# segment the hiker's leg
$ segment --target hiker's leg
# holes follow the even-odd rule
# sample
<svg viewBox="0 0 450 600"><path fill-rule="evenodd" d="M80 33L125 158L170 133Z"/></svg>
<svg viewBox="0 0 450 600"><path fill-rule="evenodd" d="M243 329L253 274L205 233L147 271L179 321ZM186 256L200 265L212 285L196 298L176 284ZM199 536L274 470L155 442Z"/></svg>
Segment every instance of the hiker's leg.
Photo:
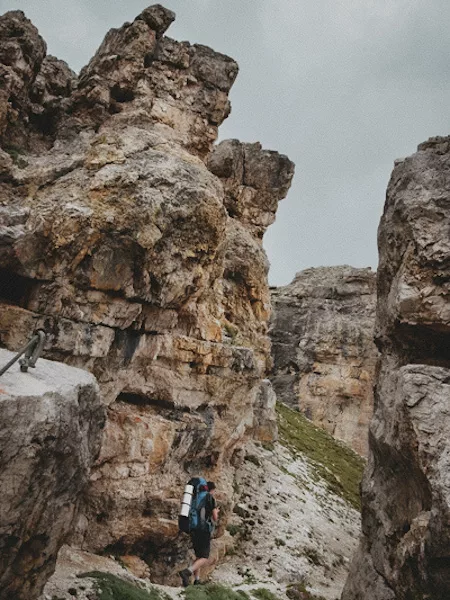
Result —
<svg viewBox="0 0 450 600"><path fill-rule="evenodd" d="M199 572L201 568L207 564L208 564L209 560L208 558L197 558L195 562L193 564L191 568L195 578L199 578Z"/></svg>
<svg viewBox="0 0 450 600"><path fill-rule="evenodd" d="M209 532L198 532L193 536L194 548L196 559L192 566L190 568L191 572L193 573L196 580L199 580L200 569L209 563L210 550L211 542L211 537Z"/></svg>
<svg viewBox="0 0 450 600"><path fill-rule="evenodd" d="M179 573L183 583L183 586L186 587L189 585L191 576L194 575L194 579L198 582L200 575L200 570L203 566L209 562L209 558L197 558L197 556L195 561L192 565L181 571Z"/></svg>

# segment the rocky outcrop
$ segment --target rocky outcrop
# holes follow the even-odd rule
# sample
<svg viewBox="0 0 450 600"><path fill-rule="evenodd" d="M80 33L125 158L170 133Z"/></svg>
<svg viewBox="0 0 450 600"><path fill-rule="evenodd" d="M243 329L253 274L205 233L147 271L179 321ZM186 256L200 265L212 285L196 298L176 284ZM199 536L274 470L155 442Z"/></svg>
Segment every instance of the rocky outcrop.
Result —
<svg viewBox="0 0 450 600"><path fill-rule="evenodd" d="M23 374L16 363L0 379L0 483L2 492L0 499L0 599L33 600L39 596L47 580L54 571L58 551L74 525L79 505L80 494L88 482L91 467L99 452L105 412L100 400L99 389L94 377L88 373L65 365L40 359L35 369ZM0 367L6 365L14 355L6 350L0 349Z"/></svg>
<svg viewBox="0 0 450 600"><path fill-rule="evenodd" d="M447 599L450 595L450 515L449 446L450 419L448 406L450 373L450 311L449 288L450 275L449 202L450 173L449 168L450 138L435 138L419 146L417 154L396 163L388 188L387 197L378 237L380 260L378 275L378 297L376 335L381 357L377 372L374 415L370 427L370 454L362 488L363 516L363 538L342 597L347 600L364 598L370 585L372 600L406 600L420 598Z"/></svg>
<svg viewBox="0 0 450 600"><path fill-rule="evenodd" d="M235 217L257 238L262 238L268 226L274 222L278 203L288 192L292 177L292 164L286 156L281 156L275 151L262 151L260 143L243 144L236 140L227 140L217 146L207 162L210 170L222 180L225 190L225 205L230 216Z"/></svg>
<svg viewBox="0 0 450 600"><path fill-rule="evenodd" d="M369 269L359 269L347 266L310 268L298 273L290 285L271 289L273 308L270 335L272 340L273 368L271 378L278 399L293 408L299 409L315 423L347 443L360 454L367 455L367 439L368 423L372 413L373 397L372 388L377 352L373 339L376 297L375 293L376 275Z"/></svg>
<svg viewBox="0 0 450 600"><path fill-rule="evenodd" d="M261 383L259 392L254 410L254 422L253 437L261 442L271 443L277 440L278 432L275 408L277 399L271 383L269 379L264 379Z"/></svg>
<svg viewBox="0 0 450 600"><path fill-rule="evenodd" d="M2 83L0 90L0 137L3 152L0 155L0 168L7 158L3 153L5 151L16 159L29 147L47 147L49 143L44 134L52 133L64 103L64 99L69 96L75 84L76 74L69 69L66 63L51 56L46 56L46 44L30 21L26 19L21 11L12 11L5 14L0 21L0 79Z"/></svg>
<svg viewBox="0 0 450 600"><path fill-rule="evenodd" d="M218 126L230 111L227 94L237 74L236 62L205 47L172 40L163 34L175 15L159 5L148 8L132 22L110 32L77 81L60 87L49 77L43 50L24 62L34 61L26 77L19 78L20 94L7 87L3 110L7 122L2 129L0 233L1 344L16 349L36 326L48 332L46 356L88 369L97 376L108 415L102 447L74 538L88 550L137 555L152 565L152 577L169 580L174 567L186 554L186 542L178 537L176 521L180 491L188 477L199 472L220 481L225 519L231 500L234 467L242 460L242 447L253 432L265 438L272 427L269 404L261 399L260 386L270 360L267 322L270 300L267 282L268 262L260 241L265 227L273 220L277 202L285 195L293 175L293 164L284 156L261 149L261 145L225 141L211 152ZM35 29L20 11L5 14L2 26L9 31L7 44L15 49L5 68L18 74L29 46L42 44ZM33 90L40 76L52 98L52 127L34 128L25 121L17 136L13 109L27 115L34 97Z"/></svg>
<svg viewBox="0 0 450 600"><path fill-rule="evenodd" d="M286 441L286 423L280 422L280 441L269 446L249 441L246 445L244 461L236 473L235 483L237 502L227 527L228 531L220 540L213 540L211 558L217 559L219 542L224 541L230 551L215 569L212 578L215 588L204 590L206 594L235 600L244 593L250 597L264 596L273 600L311 599L334 600L340 595L346 578L351 557L358 543L358 531L360 527L360 512L340 496L358 484L345 480L341 489L331 490L318 465L305 453ZM154 590L150 598L156 597L156 586L146 580L147 565L135 557L124 556L115 561L109 556L101 556L64 546L59 553L55 573L47 583L41 600L70 599L75 597L79 600L97 600L102 598L98 571L123 578L141 589ZM342 457L346 465L357 466L354 476L361 470L363 461L342 444L334 440L296 413L293 417L293 428L300 419L306 437L327 447L339 463ZM158 588L166 600L166 594L177 600L185 600L186 592L180 587L165 587ZM125 590L116 593L117 600L125 599ZM207 570L202 568L201 577L206 580ZM217 584L227 586L225 590L218 591ZM314 444L310 444L310 451L314 452ZM198 593L191 589L187 595Z"/></svg>

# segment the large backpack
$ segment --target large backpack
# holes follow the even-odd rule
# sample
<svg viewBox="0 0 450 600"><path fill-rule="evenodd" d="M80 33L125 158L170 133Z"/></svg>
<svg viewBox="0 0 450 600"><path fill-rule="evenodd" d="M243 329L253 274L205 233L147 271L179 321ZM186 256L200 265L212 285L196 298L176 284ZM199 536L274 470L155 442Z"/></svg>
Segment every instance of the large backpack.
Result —
<svg viewBox="0 0 450 600"><path fill-rule="evenodd" d="M190 480L186 486L184 491L179 518L179 529L184 532L189 533L193 531L211 531L212 527L212 523L206 519L206 499L208 494L207 483L205 479L201 477L195 477Z"/></svg>

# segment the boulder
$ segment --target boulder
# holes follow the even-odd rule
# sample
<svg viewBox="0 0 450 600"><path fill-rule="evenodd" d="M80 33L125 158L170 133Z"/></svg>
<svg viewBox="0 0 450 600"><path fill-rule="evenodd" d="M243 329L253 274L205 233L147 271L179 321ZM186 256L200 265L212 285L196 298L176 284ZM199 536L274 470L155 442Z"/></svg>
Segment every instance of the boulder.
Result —
<svg viewBox="0 0 450 600"><path fill-rule="evenodd" d="M16 362L0 379L0 484L2 491L0 502L0 599L33 600L39 596L47 580L54 571L58 551L71 530L77 517L81 495L88 482L91 467L100 450L101 434L104 423L104 409L100 400L98 385L91 374L60 363L39 359L35 368L23 373ZM15 354L0 348L0 367L6 365Z"/></svg>

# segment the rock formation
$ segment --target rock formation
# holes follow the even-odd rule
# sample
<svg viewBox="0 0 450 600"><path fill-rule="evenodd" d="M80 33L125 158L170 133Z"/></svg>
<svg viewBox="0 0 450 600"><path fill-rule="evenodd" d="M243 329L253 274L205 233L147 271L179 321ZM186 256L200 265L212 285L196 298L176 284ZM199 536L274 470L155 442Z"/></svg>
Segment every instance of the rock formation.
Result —
<svg viewBox="0 0 450 600"><path fill-rule="evenodd" d="M380 261L378 275L378 295L376 336L381 355L376 381L374 414L370 427L370 454L362 488L363 516L361 545L356 555L342 598L348 600L365 599L370 588L372 600L412 600L417 598L443 600L450 598L450 441L449 383L450 379L450 238L449 169L450 141L449 137L432 139L419 146L417 154L396 163L388 188L385 207L378 234Z"/></svg>
<svg viewBox="0 0 450 600"><path fill-rule="evenodd" d="M373 399L372 386L377 353L373 340L376 298L375 294L376 276L370 269L359 269L346 266L307 269L297 274L290 285L271 289L273 308L270 332L274 365L271 378L278 399L293 408L298 408L315 423L347 443L360 454L367 455L367 439L368 423L372 413Z"/></svg>
<svg viewBox="0 0 450 600"><path fill-rule="evenodd" d="M288 192L294 165L284 156L262 149L260 145L228 141L212 149L218 126L231 110L227 95L238 71L235 61L206 47L173 40L163 35L175 15L157 4L143 11L134 21L109 32L96 54L77 79L64 63L45 56L45 44L31 23L17 10L1 18L0 39L4 81L0 101L0 297L0 344L16 349L35 327L41 327L49 334L45 355L91 371L98 379L108 415L100 456L93 474L75 539L89 550L138 555L155 566L151 576L166 580L185 554L186 542L178 537L176 521L180 490L189 476L201 472L220 481L225 519L232 496L233 469L239 463L247 436L273 436L273 410L259 387L270 363L267 327L270 299L267 283L268 264L261 242L263 231L273 221L278 201Z"/></svg>
<svg viewBox="0 0 450 600"><path fill-rule="evenodd" d="M35 369L23 374L16 363L0 379L0 484L2 492L0 498L0 599L33 600L39 596L48 578L54 570L58 551L74 524L81 492L88 482L91 465L98 455L105 412L100 400L98 386L93 376L86 372L61 364L39 359ZM0 349L0 367L6 365L14 355L6 350Z"/></svg>

